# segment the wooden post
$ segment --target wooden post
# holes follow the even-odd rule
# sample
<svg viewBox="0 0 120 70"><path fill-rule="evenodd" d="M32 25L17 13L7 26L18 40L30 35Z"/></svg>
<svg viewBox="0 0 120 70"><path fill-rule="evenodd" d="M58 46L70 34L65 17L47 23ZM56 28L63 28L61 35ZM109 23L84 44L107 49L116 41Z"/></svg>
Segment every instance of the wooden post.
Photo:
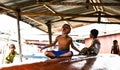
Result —
<svg viewBox="0 0 120 70"><path fill-rule="evenodd" d="M98 23L102 22L101 21L101 13L102 12L98 11Z"/></svg>
<svg viewBox="0 0 120 70"><path fill-rule="evenodd" d="M17 22L18 34L18 44L19 48L20 60L22 63L22 50L21 45L21 41L20 28L20 20L21 18L20 13L20 9L17 9Z"/></svg>
<svg viewBox="0 0 120 70"><path fill-rule="evenodd" d="M46 24L48 28L49 38L49 42L51 45L52 41L52 37L51 26L50 22L49 20Z"/></svg>

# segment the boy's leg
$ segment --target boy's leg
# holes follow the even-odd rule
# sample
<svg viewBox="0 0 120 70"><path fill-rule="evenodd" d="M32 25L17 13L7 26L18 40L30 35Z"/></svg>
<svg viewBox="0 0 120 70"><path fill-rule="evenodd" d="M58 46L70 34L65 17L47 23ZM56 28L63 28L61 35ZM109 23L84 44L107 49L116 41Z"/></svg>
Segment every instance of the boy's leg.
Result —
<svg viewBox="0 0 120 70"><path fill-rule="evenodd" d="M72 51L70 51L66 53L60 55L60 57L71 57L73 55Z"/></svg>
<svg viewBox="0 0 120 70"><path fill-rule="evenodd" d="M47 51L46 50L45 55L51 58L55 58L55 54L51 51Z"/></svg>
<svg viewBox="0 0 120 70"><path fill-rule="evenodd" d="M88 48L86 47L82 49L80 53L80 54L87 55Z"/></svg>
<svg viewBox="0 0 120 70"><path fill-rule="evenodd" d="M74 54L73 53L72 51L66 51L62 50L64 51L47 51L46 50L45 55L51 58L56 58L59 57L57 58L62 57L70 57Z"/></svg>

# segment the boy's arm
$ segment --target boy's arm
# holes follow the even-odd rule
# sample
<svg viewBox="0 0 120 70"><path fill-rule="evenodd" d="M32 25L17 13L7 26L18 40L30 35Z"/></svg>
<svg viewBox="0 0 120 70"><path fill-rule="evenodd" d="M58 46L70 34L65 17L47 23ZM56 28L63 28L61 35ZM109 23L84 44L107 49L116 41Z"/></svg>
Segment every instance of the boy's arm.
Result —
<svg viewBox="0 0 120 70"><path fill-rule="evenodd" d="M101 43L97 40L92 41L94 42L88 47L90 48L92 48L96 45L94 44L99 44Z"/></svg>
<svg viewBox="0 0 120 70"><path fill-rule="evenodd" d="M15 55L19 55L20 54L16 51L15 50Z"/></svg>
<svg viewBox="0 0 120 70"><path fill-rule="evenodd" d="M48 48L54 46L57 42L57 37L54 42L50 44L48 44L44 47L40 47L41 51L42 50L46 48Z"/></svg>
<svg viewBox="0 0 120 70"><path fill-rule="evenodd" d="M79 51L74 45L72 39L71 41L71 46L72 48L80 53L80 49Z"/></svg>
<svg viewBox="0 0 120 70"><path fill-rule="evenodd" d="M57 42L56 39L53 43L49 44L48 44L43 48L46 48L54 46Z"/></svg>
<svg viewBox="0 0 120 70"><path fill-rule="evenodd" d="M113 51L113 45L111 49L111 55Z"/></svg>
<svg viewBox="0 0 120 70"><path fill-rule="evenodd" d="M10 58L10 52L9 54L6 58L7 61L12 62Z"/></svg>
<svg viewBox="0 0 120 70"><path fill-rule="evenodd" d="M118 47L118 53L120 51L119 48L119 44Z"/></svg>

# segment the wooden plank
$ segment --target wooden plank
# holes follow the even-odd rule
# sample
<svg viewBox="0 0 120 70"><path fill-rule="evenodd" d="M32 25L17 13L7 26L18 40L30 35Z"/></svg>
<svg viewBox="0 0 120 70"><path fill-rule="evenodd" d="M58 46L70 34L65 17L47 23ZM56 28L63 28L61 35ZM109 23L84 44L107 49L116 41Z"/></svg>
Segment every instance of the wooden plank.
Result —
<svg viewBox="0 0 120 70"><path fill-rule="evenodd" d="M89 15L77 14L67 14L55 13L57 14L49 13L37 13L25 12L21 12L21 15L34 16L56 16L69 17L98 17L98 15ZM107 17L111 18L115 17L116 18L120 18L120 15L101 15L101 17Z"/></svg>

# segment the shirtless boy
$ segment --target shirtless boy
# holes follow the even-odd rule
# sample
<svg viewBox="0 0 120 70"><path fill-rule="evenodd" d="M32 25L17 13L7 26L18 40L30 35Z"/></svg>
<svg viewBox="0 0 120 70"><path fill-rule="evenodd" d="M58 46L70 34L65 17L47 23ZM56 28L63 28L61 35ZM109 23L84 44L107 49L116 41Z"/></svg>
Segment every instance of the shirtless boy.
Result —
<svg viewBox="0 0 120 70"><path fill-rule="evenodd" d="M70 57L74 54L72 53L74 52L70 51L70 46L75 50L79 52L80 52L74 45L72 39L68 34L70 33L71 29L70 25L66 24L65 23L62 27L62 35L57 36L55 40L52 44L47 45L44 47L40 49L42 50L46 48L54 46L58 41L58 51L47 51L46 50L45 55L51 58L65 57Z"/></svg>
<svg viewBox="0 0 120 70"><path fill-rule="evenodd" d="M111 50L111 54L119 54L119 48L118 41L117 40L113 40L113 45Z"/></svg>

